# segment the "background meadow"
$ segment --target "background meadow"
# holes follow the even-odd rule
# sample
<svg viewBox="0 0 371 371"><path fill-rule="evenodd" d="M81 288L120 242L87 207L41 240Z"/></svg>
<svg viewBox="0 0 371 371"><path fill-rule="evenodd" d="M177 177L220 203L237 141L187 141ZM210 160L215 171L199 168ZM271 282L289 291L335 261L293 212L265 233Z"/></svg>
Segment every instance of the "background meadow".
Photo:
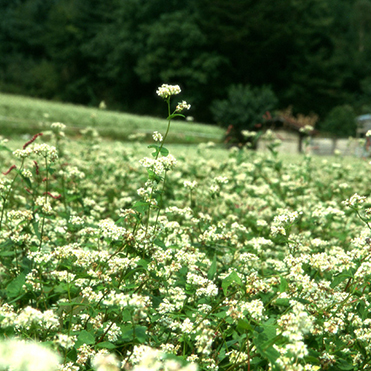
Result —
<svg viewBox="0 0 371 371"><path fill-rule="evenodd" d="M371 212L369 196L370 173L368 160L357 158L296 156L295 160L278 154L276 142L268 141L266 154L250 150L248 146L226 150L212 143L202 143L196 146L164 145L164 138L157 132L149 145L140 138L131 143L102 139L94 128L82 129L78 137L65 136L66 126L54 122L43 134L1 143L0 298L1 369L21 370L182 370L366 370L370 362L370 229ZM169 115L168 126L176 132L178 123Z"/></svg>

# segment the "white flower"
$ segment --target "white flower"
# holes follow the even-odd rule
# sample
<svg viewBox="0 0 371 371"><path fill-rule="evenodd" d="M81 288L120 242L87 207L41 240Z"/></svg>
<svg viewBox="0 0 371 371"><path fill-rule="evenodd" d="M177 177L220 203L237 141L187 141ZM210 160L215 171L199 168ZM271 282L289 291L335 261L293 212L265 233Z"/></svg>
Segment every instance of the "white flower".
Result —
<svg viewBox="0 0 371 371"><path fill-rule="evenodd" d="M185 101L182 101L181 103L180 101L176 107L176 111L179 112L183 111L185 109L189 110L191 107L192 106Z"/></svg>
<svg viewBox="0 0 371 371"><path fill-rule="evenodd" d="M58 122L53 123L51 124L51 128L55 128L60 130L64 130L66 127L66 125L65 124Z"/></svg>
<svg viewBox="0 0 371 371"><path fill-rule="evenodd" d="M158 88L157 92L156 90L157 95L165 99L173 95L176 95L180 93L181 91L180 87L178 85L174 85L162 84L162 86Z"/></svg>
<svg viewBox="0 0 371 371"><path fill-rule="evenodd" d="M153 136L154 141L158 141L161 142L163 141L163 137L158 131L154 131L152 136Z"/></svg>
<svg viewBox="0 0 371 371"><path fill-rule="evenodd" d="M0 369L10 369L13 371L52 371L58 369L59 362L59 358L57 354L37 343L31 342L12 340L9 340L0 342Z"/></svg>
<svg viewBox="0 0 371 371"><path fill-rule="evenodd" d="M101 353L96 354L92 361L92 364L94 368L98 371L119 371L120 369L120 364L117 359L117 357L113 354L106 353L106 354L101 352Z"/></svg>

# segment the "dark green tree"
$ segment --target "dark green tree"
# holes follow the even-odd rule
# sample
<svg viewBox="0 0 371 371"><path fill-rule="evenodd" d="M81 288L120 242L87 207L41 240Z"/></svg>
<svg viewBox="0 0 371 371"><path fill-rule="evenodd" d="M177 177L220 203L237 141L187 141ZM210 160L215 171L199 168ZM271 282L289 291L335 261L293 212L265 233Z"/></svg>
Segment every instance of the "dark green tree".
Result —
<svg viewBox="0 0 371 371"><path fill-rule="evenodd" d="M260 129L257 125L263 123L263 116L267 111L271 111L276 108L278 101L273 91L268 86L258 87L252 87L248 85L231 85L228 89L228 98L221 100L215 100L211 106L211 110L215 121L226 128L228 128L228 134L233 142L240 143L244 141L244 137L240 131L245 130L256 131Z"/></svg>

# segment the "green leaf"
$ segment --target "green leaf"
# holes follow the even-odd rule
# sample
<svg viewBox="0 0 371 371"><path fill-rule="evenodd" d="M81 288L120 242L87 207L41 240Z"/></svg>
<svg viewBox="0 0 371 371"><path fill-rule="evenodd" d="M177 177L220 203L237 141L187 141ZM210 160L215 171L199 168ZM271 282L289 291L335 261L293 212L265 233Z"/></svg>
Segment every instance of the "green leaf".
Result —
<svg viewBox="0 0 371 371"><path fill-rule="evenodd" d="M125 341L126 342L130 342L134 340L136 340L140 343L144 343L147 339L146 330L147 332L147 327L141 326L136 326L133 328L132 324L131 326L124 326L121 328L123 333L121 339Z"/></svg>
<svg viewBox="0 0 371 371"><path fill-rule="evenodd" d="M237 327L242 329L245 330L251 331L252 330L252 326L246 321L244 320L240 320L238 321L238 325Z"/></svg>
<svg viewBox="0 0 371 371"><path fill-rule="evenodd" d="M280 280L280 282L279 289L281 293L286 291L287 290L289 286L287 280L283 277L281 275Z"/></svg>
<svg viewBox="0 0 371 371"><path fill-rule="evenodd" d="M149 169L147 169L148 177L151 180L153 180L157 182L158 184L162 179L162 177L161 177L154 172L153 170Z"/></svg>
<svg viewBox="0 0 371 371"><path fill-rule="evenodd" d="M13 251L2 251L1 253L0 251L0 256L5 256L3 257L7 256L11 256L15 255L15 252Z"/></svg>
<svg viewBox="0 0 371 371"><path fill-rule="evenodd" d="M185 116L181 114L174 113L174 114L169 115L167 118L167 120L170 120L176 117L180 117L185 118Z"/></svg>
<svg viewBox="0 0 371 371"><path fill-rule="evenodd" d="M222 312L215 313L215 316L218 318L225 318L226 316L226 311L220 311Z"/></svg>
<svg viewBox="0 0 371 371"><path fill-rule="evenodd" d="M336 362L336 365L339 370L353 370L354 368L354 366L346 361L342 359L338 359Z"/></svg>
<svg viewBox="0 0 371 371"><path fill-rule="evenodd" d="M62 302L58 303L58 306L83 306L87 306L90 304L79 302L74 301L72 302Z"/></svg>
<svg viewBox="0 0 371 371"><path fill-rule="evenodd" d="M164 249L166 249L166 244L165 246L164 242L157 238L154 240L154 243L155 245L160 247Z"/></svg>
<svg viewBox="0 0 371 371"><path fill-rule="evenodd" d="M82 330L78 336L78 341L75 343L80 345L79 346L83 344L87 344L90 345L95 343L95 336L91 333L85 330Z"/></svg>
<svg viewBox="0 0 371 371"><path fill-rule="evenodd" d="M211 265L208 271L208 279L211 280L213 279L216 273L217 269L217 263L216 254L214 254L214 257Z"/></svg>
<svg viewBox="0 0 371 371"><path fill-rule="evenodd" d="M144 260L146 259L141 259L135 263L139 266L143 267L143 268L147 269L148 265L148 261Z"/></svg>
<svg viewBox="0 0 371 371"><path fill-rule="evenodd" d="M147 327L143 326L136 326L135 329L135 338L141 343L143 343L147 341L147 337L146 330L147 332Z"/></svg>
<svg viewBox="0 0 371 371"><path fill-rule="evenodd" d="M22 273L19 275L12 281L7 285L6 290L7 297L10 299L18 296L23 293L23 286L25 283L25 275Z"/></svg>
<svg viewBox="0 0 371 371"><path fill-rule="evenodd" d="M123 310L121 314L122 318L122 322L127 322L132 320L132 316L129 310Z"/></svg>
<svg viewBox="0 0 371 371"><path fill-rule="evenodd" d="M14 244L14 242L10 239L9 239L4 242L0 244L0 249L4 249L11 248Z"/></svg>
<svg viewBox="0 0 371 371"><path fill-rule="evenodd" d="M132 209L138 212L143 215L147 212L150 206L151 205L147 202L142 201L138 201L133 204Z"/></svg>
<svg viewBox="0 0 371 371"><path fill-rule="evenodd" d="M33 228L35 233L39 240L41 237L41 236L39 232L38 225L39 225L39 221L35 221L37 222L32 223Z"/></svg>
<svg viewBox="0 0 371 371"><path fill-rule="evenodd" d="M161 153L161 155L165 157L169 154L169 150L167 148L163 147L162 148L159 146L152 144L153 145L149 145L148 148L153 148L156 150L152 154L153 157L157 157L158 154Z"/></svg>
<svg viewBox="0 0 371 371"><path fill-rule="evenodd" d="M273 346L279 338L279 336L276 336L276 330L275 326L264 324L263 327L263 331L255 336L253 336L253 341L257 349L259 354L269 361L271 364L275 364L276 360L279 358L280 354Z"/></svg>
<svg viewBox="0 0 371 371"><path fill-rule="evenodd" d="M0 145L0 151L3 150L10 152L12 152L12 150L11 150L7 147L3 145Z"/></svg>
<svg viewBox="0 0 371 371"><path fill-rule="evenodd" d="M55 169L49 166L48 166L46 170L47 170L47 171L50 175L54 175L53 174L55 171Z"/></svg>
<svg viewBox="0 0 371 371"><path fill-rule="evenodd" d="M116 347L113 343L106 341L104 342L98 343L96 346L96 348L113 349L117 348Z"/></svg>
<svg viewBox="0 0 371 371"><path fill-rule="evenodd" d="M30 179L27 177L25 177L21 172L19 173L22 178L26 184L28 188L31 188L32 186Z"/></svg>
<svg viewBox="0 0 371 371"><path fill-rule="evenodd" d="M275 303L276 305L281 306L289 307L290 305L289 299L285 298L280 298L275 301Z"/></svg>
<svg viewBox="0 0 371 371"><path fill-rule="evenodd" d="M230 275L224 278L222 282L222 288L225 295L227 295L227 290L230 285L234 283L235 283L240 286L242 286L242 282L240 278L236 272L234 270Z"/></svg>
<svg viewBox="0 0 371 371"><path fill-rule="evenodd" d="M345 272L343 272L333 278L333 280L330 286L332 288L334 288L342 282L346 280L346 279L353 278L353 274L351 272L347 271Z"/></svg>
<svg viewBox="0 0 371 371"><path fill-rule="evenodd" d="M0 256L11 256L15 254L15 251L12 250L13 245L14 247L14 242L11 240L9 239L4 242L0 244Z"/></svg>

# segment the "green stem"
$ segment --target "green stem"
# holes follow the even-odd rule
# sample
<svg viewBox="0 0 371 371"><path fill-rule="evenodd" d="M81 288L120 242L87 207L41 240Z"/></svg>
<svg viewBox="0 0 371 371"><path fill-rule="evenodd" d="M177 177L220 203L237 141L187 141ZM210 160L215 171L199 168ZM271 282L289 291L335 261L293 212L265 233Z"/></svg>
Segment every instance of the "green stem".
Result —
<svg viewBox="0 0 371 371"><path fill-rule="evenodd" d="M160 153L164 143L167 137L170 127L171 119L168 119L168 124L167 129L162 141L158 152L155 159L157 160L158 157ZM168 118L171 115L170 110L170 97L168 97L166 101L167 102L168 110Z"/></svg>
<svg viewBox="0 0 371 371"><path fill-rule="evenodd" d="M160 205L159 205L157 213L155 222L154 235L156 234L158 220L161 209ZM165 170L165 173L163 183L163 187L161 199L161 202L162 204L163 194L165 190L166 176L167 172Z"/></svg>
<svg viewBox="0 0 371 371"><path fill-rule="evenodd" d="M6 205L7 202L14 183L18 176L21 171L22 171L24 163L24 159L22 159L21 165L19 170L14 177L11 183L8 191L3 199L3 205L1 213L0 222L0 230L2 229L2 225L5 211Z"/></svg>
<svg viewBox="0 0 371 371"><path fill-rule="evenodd" d="M165 141L169 132L171 121L171 119L168 119L168 124L167 129L164 136L158 151L156 155L155 160L157 160L162 149ZM149 222L151 209L151 205L150 204L148 210L147 214L146 229L145 235L147 235L149 226ZM168 116L170 116L170 97L166 100L168 107ZM153 188L150 195L150 200L152 200L153 192ZM158 216L157 214L156 223L155 225L157 225L157 222ZM165 175L166 177L166 172Z"/></svg>
<svg viewBox="0 0 371 371"><path fill-rule="evenodd" d="M45 156L46 179L45 182L45 196L44 205L46 205L48 200L48 193L47 195L48 189L48 176L47 163L47 159ZM45 212L43 211L42 223L40 237L40 243L39 248L41 248L42 244L43 236L44 232L45 218Z"/></svg>

